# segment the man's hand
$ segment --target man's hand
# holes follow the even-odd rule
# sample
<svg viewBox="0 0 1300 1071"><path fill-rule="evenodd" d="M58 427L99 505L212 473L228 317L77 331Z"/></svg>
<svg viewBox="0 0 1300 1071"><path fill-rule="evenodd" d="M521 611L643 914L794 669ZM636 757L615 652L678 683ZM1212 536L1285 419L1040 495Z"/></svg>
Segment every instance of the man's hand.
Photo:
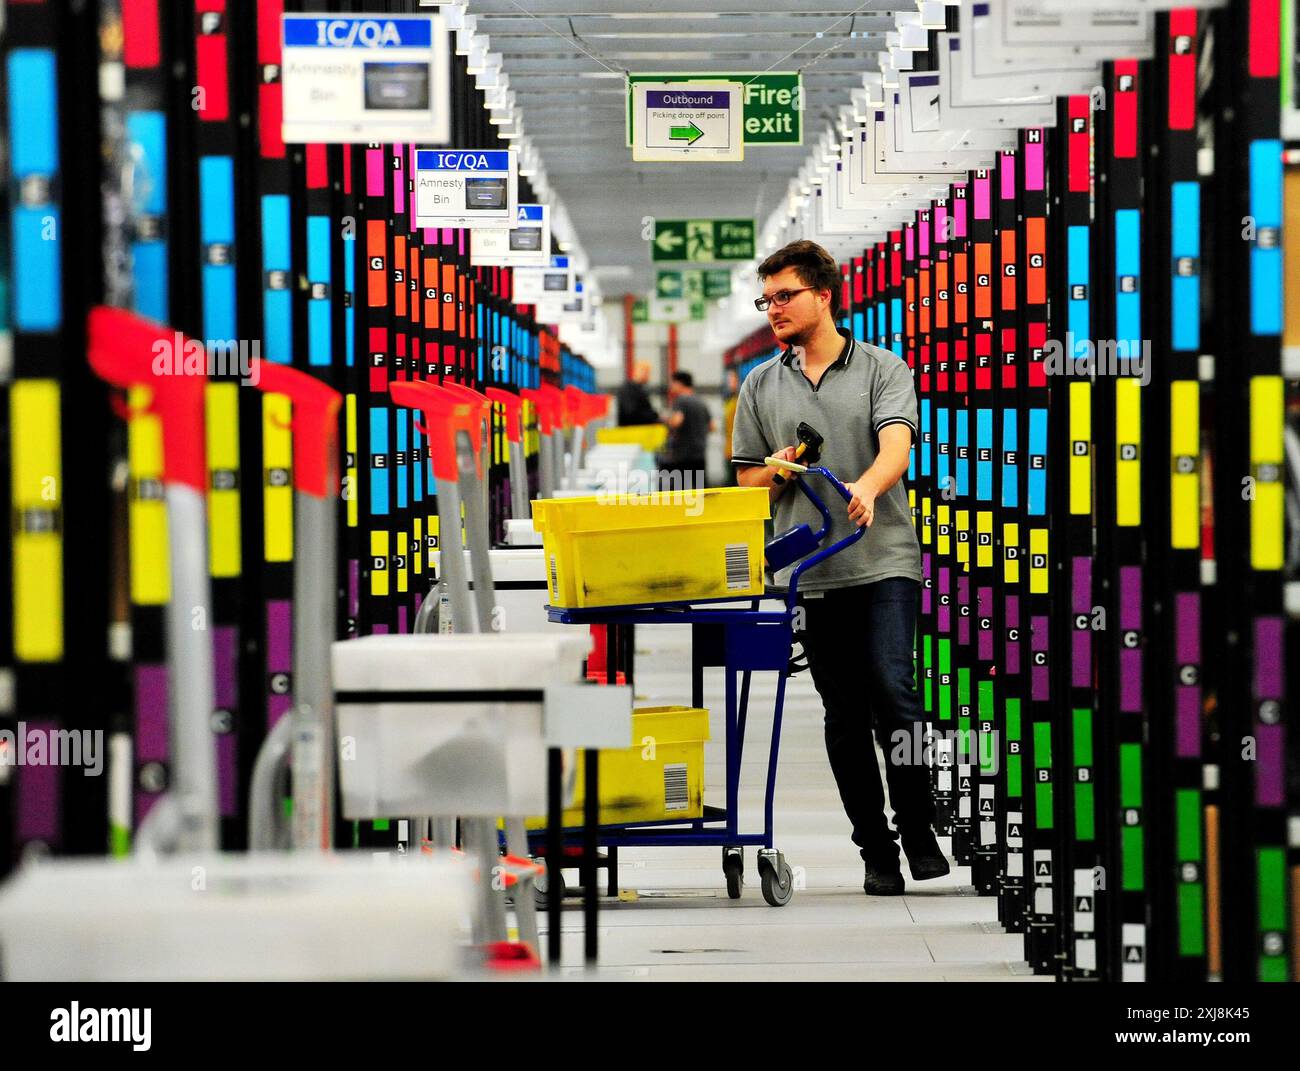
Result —
<svg viewBox="0 0 1300 1071"><path fill-rule="evenodd" d="M874 505L877 495L875 490L862 479L845 485L852 496L847 508L850 520L854 522L858 527L870 527L874 519Z"/></svg>
<svg viewBox="0 0 1300 1071"><path fill-rule="evenodd" d="M770 456L777 459L793 463L798 463L797 452L797 447L793 446L788 446ZM797 474L781 469L775 471L787 479L797 478Z"/></svg>

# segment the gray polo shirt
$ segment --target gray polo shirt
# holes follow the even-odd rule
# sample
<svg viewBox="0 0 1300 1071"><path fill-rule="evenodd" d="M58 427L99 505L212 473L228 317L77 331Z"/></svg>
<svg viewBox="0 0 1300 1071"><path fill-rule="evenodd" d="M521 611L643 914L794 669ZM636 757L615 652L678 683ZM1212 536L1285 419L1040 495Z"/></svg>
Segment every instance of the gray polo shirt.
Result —
<svg viewBox="0 0 1300 1071"><path fill-rule="evenodd" d="M816 388L792 360L790 349L759 366L745 378L738 396L733 437L733 465L762 464L764 458L798 442L796 428L804 420L825 438L820 463L847 484L860 476L876 461L879 429L891 424L906 424L917 441L917 402L911 369L892 352L857 341L841 329L846 344L838 359L825 370ZM897 577L921 580L920 552L903 478L876 500L873 524L856 544L810 568L800 578L800 591L825 590ZM819 512L795 486L789 486L775 503L774 531L778 534L799 523L807 523L816 531L822 523ZM854 532L844 500L820 476L807 476L811 487L825 502L833 519L828 544ZM776 587L787 586L792 565L775 575Z"/></svg>

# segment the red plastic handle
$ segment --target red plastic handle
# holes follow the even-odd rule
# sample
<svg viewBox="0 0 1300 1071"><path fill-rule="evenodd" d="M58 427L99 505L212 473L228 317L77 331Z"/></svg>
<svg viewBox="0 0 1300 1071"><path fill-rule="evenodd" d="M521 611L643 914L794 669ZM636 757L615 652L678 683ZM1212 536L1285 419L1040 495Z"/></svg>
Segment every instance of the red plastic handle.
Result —
<svg viewBox="0 0 1300 1071"><path fill-rule="evenodd" d="M207 484L205 445L205 401L206 371L186 373L185 368L196 356L202 370L209 366L202 344L160 323L117 308L98 306L91 309L87 317L88 361L95 373L107 382L123 389L142 385L151 389L153 397L150 409L161 417L163 436L163 482L185 485L204 494Z"/></svg>
<svg viewBox="0 0 1300 1071"><path fill-rule="evenodd" d="M567 430L571 428L573 423L573 415L568 410L567 399L564 391L550 384L541 384L540 391L551 400L554 428Z"/></svg>
<svg viewBox="0 0 1300 1071"><path fill-rule="evenodd" d="M425 417L425 432L428 438L431 465L436 480L458 481L455 435L458 430L465 429L474 445L477 459L476 426L472 406L448 393L437 385L426 381L409 381L389 383L390 396L395 404L421 411Z"/></svg>
<svg viewBox="0 0 1300 1071"><path fill-rule="evenodd" d="M522 388L520 392L522 398L532 404L537 411L540 435L549 435L553 432L555 425L555 416L552 400L538 389L532 388Z"/></svg>
<svg viewBox="0 0 1300 1071"><path fill-rule="evenodd" d="M480 454L490 423L492 404L484 394L464 384L446 381L434 386L457 400L467 404L470 408L466 422L460 426L467 430L474 450L476 472L480 479L483 477L483 460Z"/></svg>
<svg viewBox="0 0 1300 1071"><path fill-rule="evenodd" d="M485 393L492 402L502 404L505 410L505 422L507 439L511 443L518 443L522 441L522 408L524 400L521 396L497 387L488 387Z"/></svg>
<svg viewBox="0 0 1300 1071"><path fill-rule="evenodd" d="M285 365L254 358L250 368L250 379L260 391L288 396L293 406L292 422L295 487L301 492L322 498L332 494L333 474L336 470L337 418L343 401L340 393L309 374Z"/></svg>

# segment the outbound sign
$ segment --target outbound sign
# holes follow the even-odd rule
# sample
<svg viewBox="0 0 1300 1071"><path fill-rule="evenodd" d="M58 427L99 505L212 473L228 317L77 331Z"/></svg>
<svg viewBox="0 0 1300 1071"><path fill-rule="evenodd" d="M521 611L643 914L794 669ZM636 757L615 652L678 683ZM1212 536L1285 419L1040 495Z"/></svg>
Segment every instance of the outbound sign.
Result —
<svg viewBox="0 0 1300 1071"><path fill-rule="evenodd" d="M449 32L441 15L303 15L282 15L281 30L282 137L286 143L330 143L413 142L445 144L450 140L450 107Z"/></svg>
<svg viewBox="0 0 1300 1071"><path fill-rule="evenodd" d="M707 219L703 220L656 220L654 236L651 240L652 261L720 262L749 260L755 256L755 221L751 219Z"/></svg>
<svg viewBox="0 0 1300 1071"><path fill-rule="evenodd" d="M742 86L742 140L748 146L802 144L802 116L805 103L800 72L768 72L719 74L661 73L633 74L628 77L629 87L626 120L626 144L630 149L635 143L638 114L634 106L634 89L640 83L732 82Z"/></svg>
<svg viewBox="0 0 1300 1071"><path fill-rule="evenodd" d="M416 226L432 228L443 227L495 228L508 229L516 225L517 210L517 150L476 150L421 149L416 152L415 186Z"/></svg>
<svg viewBox="0 0 1300 1071"><path fill-rule="evenodd" d="M738 82L655 83L644 82L632 88L635 116L632 156L634 161L736 162L744 159L744 144L741 131L743 90Z"/></svg>
<svg viewBox="0 0 1300 1071"><path fill-rule="evenodd" d="M551 253L549 206L542 204L518 204L514 226L507 230L475 228L470 231L471 264L477 266L543 267L549 265Z"/></svg>

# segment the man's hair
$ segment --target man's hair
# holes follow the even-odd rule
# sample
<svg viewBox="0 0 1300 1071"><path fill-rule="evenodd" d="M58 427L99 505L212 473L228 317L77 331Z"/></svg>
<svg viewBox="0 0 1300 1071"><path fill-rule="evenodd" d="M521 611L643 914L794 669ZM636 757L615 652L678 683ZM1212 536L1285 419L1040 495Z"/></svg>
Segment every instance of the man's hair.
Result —
<svg viewBox="0 0 1300 1071"><path fill-rule="evenodd" d="M694 389L694 382L692 374L686 371L675 371L672 376L672 380L689 389Z"/></svg>
<svg viewBox="0 0 1300 1071"><path fill-rule="evenodd" d="M838 310L841 277L839 265L826 249L814 242L807 240L800 240L790 243L767 257L757 268L758 279L763 280L787 268L793 268L804 285L829 290L831 295L830 313L835 314Z"/></svg>

